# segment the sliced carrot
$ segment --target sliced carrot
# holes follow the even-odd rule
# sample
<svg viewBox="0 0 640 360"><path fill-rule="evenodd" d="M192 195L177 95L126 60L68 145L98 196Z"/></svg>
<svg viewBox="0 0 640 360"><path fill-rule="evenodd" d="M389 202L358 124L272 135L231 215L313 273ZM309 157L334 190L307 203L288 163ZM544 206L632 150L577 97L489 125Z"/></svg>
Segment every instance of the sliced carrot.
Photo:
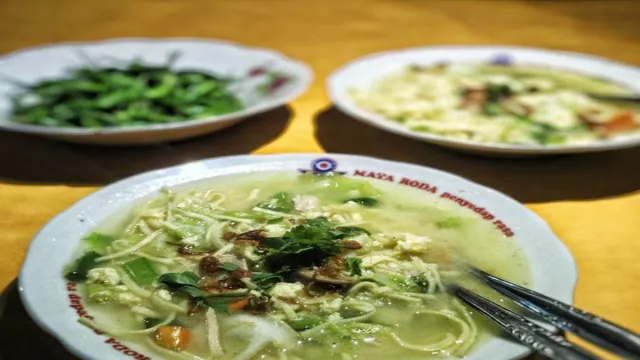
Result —
<svg viewBox="0 0 640 360"><path fill-rule="evenodd" d="M635 122L634 115L631 111L627 111L616 114L612 117L608 122L600 124L596 127L608 133L612 133L630 131L635 129L639 127L640 125Z"/></svg>
<svg viewBox="0 0 640 360"><path fill-rule="evenodd" d="M228 305L229 310L232 311L240 311L249 305L249 299L248 297L234 302L230 302Z"/></svg>
<svg viewBox="0 0 640 360"><path fill-rule="evenodd" d="M165 326L167 325L158 327L155 333L155 340L158 345L165 348L172 350L184 350L189 344L191 335L189 330L183 327L179 326Z"/></svg>

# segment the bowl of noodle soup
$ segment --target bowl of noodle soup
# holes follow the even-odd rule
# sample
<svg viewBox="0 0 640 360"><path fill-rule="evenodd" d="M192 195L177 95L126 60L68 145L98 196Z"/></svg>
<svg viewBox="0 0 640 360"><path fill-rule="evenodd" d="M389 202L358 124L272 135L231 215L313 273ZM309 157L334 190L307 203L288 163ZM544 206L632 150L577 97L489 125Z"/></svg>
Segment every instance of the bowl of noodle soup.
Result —
<svg viewBox="0 0 640 360"><path fill-rule="evenodd" d="M507 196L451 174L419 166L351 155L296 154L286 155L222 157L149 172L114 183L85 198L51 220L33 240L19 278L22 301L33 319L79 357L90 359L281 359L292 360L385 358L420 359L515 359L528 354L528 350L502 336L500 331L447 293L446 284L453 281L511 308L510 303L468 277L461 264L467 263L570 304L577 275L572 255L537 215Z"/></svg>

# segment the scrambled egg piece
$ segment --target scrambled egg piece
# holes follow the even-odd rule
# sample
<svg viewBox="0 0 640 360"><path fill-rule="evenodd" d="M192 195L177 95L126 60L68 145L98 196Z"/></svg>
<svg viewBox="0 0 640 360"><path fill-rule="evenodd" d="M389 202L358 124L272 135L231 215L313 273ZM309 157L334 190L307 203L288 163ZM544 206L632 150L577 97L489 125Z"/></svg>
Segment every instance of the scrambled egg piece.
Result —
<svg viewBox="0 0 640 360"><path fill-rule="evenodd" d="M579 125L580 123L579 119L575 117L573 111L558 104L551 103L547 103L541 105L535 109L531 117L532 120L538 123L545 124L558 129L567 129Z"/></svg>
<svg viewBox="0 0 640 360"><path fill-rule="evenodd" d="M115 269L111 268L95 268L88 271L87 277L87 283L102 284L107 285L114 286L120 283L120 277L118 273Z"/></svg>
<svg viewBox="0 0 640 360"><path fill-rule="evenodd" d="M139 297L130 292L120 292L116 294L116 301L122 304L123 305L128 305L128 306L140 304L143 300Z"/></svg>
<svg viewBox="0 0 640 360"><path fill-rule="evenodd" d="M128 306L141 304L143 300L134 294L124 285L118 285L120 282L120 277L116 270L111 268L96 268L89 271L88 276L87 284L96 284L98 291L96 291L89 293L88 297L91 301L98 302L102 302L115 301L123 305Z"/></svg>
<svg viewBox="0 0 640 360"><path fill-rule="evenodd" d="M317 197L309 195L296 195L293 199L295 205L295 209L299 211L311 211L316 209L320 206L320 201Z"/></svg>
<svg viewBox="0 0 640 360"><path fill-rule="evenodd" d="M164 289L158 289L155 293L156 296L161 299L167 301L171 301L172 299L171 293L168 290Z"/></svg>
<svg viewBox="0 0 640 360"><path fill-rule="evenodd" d="M404 253L415 253L424 252L428 250L429 246L432 241L429 237L419 236L407 233L403 233L400 240L398 240L395 249L400 251Z"/></svg>
<svg viewBox="0 0 640 360"><path fill-rule="evenodd" d="M418 253L427 251L432 240L425 236L420 236L408 233L402 233L390 235L380 233L373 236L374 240L371 245L376 246L389 248L393 247L394 250L404 253Z"/></svg>
<svg viewBox="0 0 640 360"><path fill-rule="evenodd" d="M300 283L289 283L279 282L281 283L276 283L273 287L269 292L270 295L274 297L293 298L297 297L299 292L304 289L304 285Z"/></svg>
<svg viewBox="0 0 640 360"><path fill-rule="evenodd" d="M342 298L338 298L325 302L320 305L320 310L325 313L330 314L338 312L340 309L343 301Z"/></svg>
<svg viewBox="0 0 640 360"><path fill-rule="evenodd" d="M287 230L282 224L269 224L264 227L264 230L269 237L280 237L284 235Z"/></svg>

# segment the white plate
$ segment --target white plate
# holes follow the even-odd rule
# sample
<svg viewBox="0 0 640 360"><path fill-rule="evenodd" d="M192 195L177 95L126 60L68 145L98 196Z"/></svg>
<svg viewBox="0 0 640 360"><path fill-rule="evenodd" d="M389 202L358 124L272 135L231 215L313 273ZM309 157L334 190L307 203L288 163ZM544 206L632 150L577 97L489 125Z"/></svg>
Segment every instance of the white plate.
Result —
<svg viewBox="0 0 640 360"><path fill-rule="evenodd" d="M64 266L70 261L81 238L107 217L140 198L157 191L162 187L223 175L253 172L282 171L298 172L313 169L334 170L351 175L370 176L392 176L395 183L403 182L413 187L428 182L429 188L436 187L436 194L441 195L447 192L483 208L496 218L487 221L501 221L516 235L511 238L524 250L532 271L533 289L563 301L570 303L577 278L575 263L569 251L553 233L544 221L527 208L503 194L456 176L441 171L419 166L351 155L330 154L320 157L316 154L294 154L296 155L237 156L212 159L145 173L112 184L86 197L50 221L36 236L31 244L19 278L20 293L26 309L39 325L60 339L67 348L83 358L104 360L129 359L117 343L107 342L108 337L97 335L91 330L77 322L79 306L72 301L79 296L67 289L67 283L62 276ZM501 338L495 338L484 343L465 359L472 360L507 360L524 356L528 352L526 348ZM127 344L127 348L137 348Z"/></svg>
<svg viewBox="0 0 640 360"><path fill-rule="evenodd" d="M116 39L91 43L64 43L21 50L0 57L0 129L40 135L74 142L108 144L149 144L183 139L216 131L237 123L246 117L254 115L285 105L303 93L313 81L313 74L308 66L274 51L215 40L171 38L167 39ZM291 77L289 82L268 96L257 96L253 90L256 84L250 83L234 91L245 103L245 108L241 111L207 118L173 123L124 128L108 128L97 130L77 128L58 128L14 123L9 121L11 106L9 95L20 89L4 79L14 79L27 84L32 84L42 80L63 77L67 69L88 64L82 53L106 66L109 58L122 60L126 62L139 58L148 64L165 64L170 53L176 50L181 53L174 68L189 68L224 75L244 76L253 68L265 66L272 70L281 72Z"/></svg>
<svg viewBox="0 0 640 360"><path fill-rule="evenodd" d="M635 67L598 57L578 53L555 51L534 48L485 46L443 46L415 48L374 54L352 61L336 71L328 78L327 83L329 97L336 107L347 114L366 123L387 131L419 140L469 152L499 155L548 155L553 154L595 152L624 148L640 145L640 135L601 141L583 145L545 146L501 144L491 144L473 141L459 140L437 135L409 130L400 124L390 121L379 115L358 107L347 93L352 88L366 88L384 75L399 71L413 64L427 65L442 62L487 62L500 57L505 56L513 60L515 64L523 63L563 69L596 76L621 84L640 93L640 69Z"/></svg>

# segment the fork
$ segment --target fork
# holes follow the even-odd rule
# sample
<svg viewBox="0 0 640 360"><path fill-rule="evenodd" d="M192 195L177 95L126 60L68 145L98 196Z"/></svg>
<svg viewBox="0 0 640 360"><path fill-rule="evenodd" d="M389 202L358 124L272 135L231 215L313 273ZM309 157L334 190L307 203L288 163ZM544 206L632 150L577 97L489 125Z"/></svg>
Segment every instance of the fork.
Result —
<svg viewBox="0 0 640 360"><path fill-rule="evenodd" d="M470 267L471 273L486 284L543 320L562 330L570 332L612 352L623 356L628 359L640 360L640 335L604 319L529 289L520 286L489 274L476 268ZM526 318L502 307L462 287L455 285L448 285L451 291L472 307L495 322L517 340L538 352L552 359L565 360L588 360L599 359L597 356L542 327L533 323Z"/></svg>

